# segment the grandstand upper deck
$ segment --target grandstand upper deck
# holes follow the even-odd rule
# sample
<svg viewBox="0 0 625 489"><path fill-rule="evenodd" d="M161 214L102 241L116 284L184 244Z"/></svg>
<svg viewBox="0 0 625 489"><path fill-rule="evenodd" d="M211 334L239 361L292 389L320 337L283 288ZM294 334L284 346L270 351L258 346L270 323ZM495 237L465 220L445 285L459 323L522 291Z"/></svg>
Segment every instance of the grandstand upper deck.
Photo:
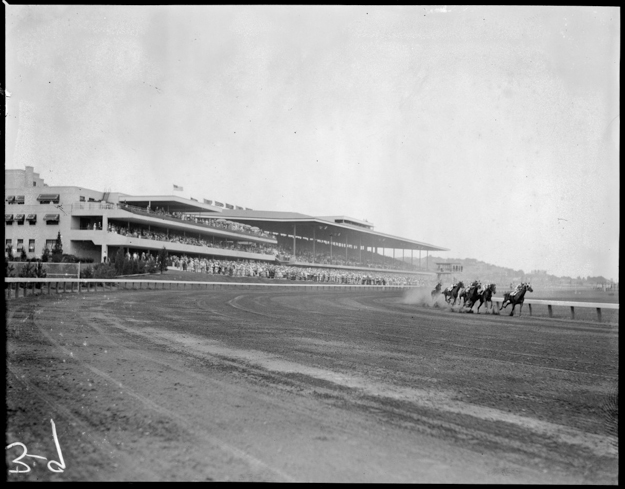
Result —
<svg viewBox="0 0 625 489"><path fill-rule="evenodd" d="M294 212L261 211L241 210L224 210L219 217L233 221L250 224L252 223L264 230L277 234L315 241L332 241L338 245L343 244L376 248L429 251L448 251L450 249L431 244L375 231L372 224L343 216L317 217ZM354 224L350 222L339 222L343 220L349 220L369 224L370 228Z"/></svg>

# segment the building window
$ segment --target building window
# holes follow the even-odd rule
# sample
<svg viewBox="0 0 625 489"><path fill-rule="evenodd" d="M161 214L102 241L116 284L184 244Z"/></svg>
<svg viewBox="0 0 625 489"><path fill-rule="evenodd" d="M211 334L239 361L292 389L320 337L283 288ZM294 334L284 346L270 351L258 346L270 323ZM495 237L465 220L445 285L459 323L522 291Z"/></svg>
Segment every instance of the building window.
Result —
<svg viewBox="0 0 625 489"><path fill-rule="evenodd" d="M81 201L79 202L85 202L86 200L85 196L80 196L79 200Z"/></svg>
<svg viewBox="0 0 625 489"><path fill-rule="evenodd" d="M52 240L46 240L45 246L48 250L52 251L56 243L56 240L54 239L50 239Z"/></svg>
<svg viewBox="0 0 625 489"><path fill-rule="evenodd" d="M5 242L5 250L8 250L12 248L12 239L6 239Z"/></svg>
<svg viewBox="0 0 625 489"><path fill-rule="evenodd" d="M58 204L60 199L60 198L59 194L40 194L37 198L40 204L51 204L49 203Z"/></svg>
<svg viewBox="0 0 625 489"><path fill-rule="evenodd" d="M17 242L17 250L20 251L23 249L23 239L18 239Z"/></svg>
<svg viewBox="0 0 625 489"><path fill-rule="evenodd" d="M29 239L29 245L28 249L29 253L34 253L35 251L35 240L33 239Z"/></svg>
<svg viewBox="0 0 625 489"><path fill-rule="evenodd" d="M46 214L44 217L44 221L46 221L46 224L49 225L59 224L59 218L60 218L59 214Z"/></svg>
<svg viewBox="0 0 625 489"><path fill-rule="evenodd" d="M23 196L16 196L16 198L15 203L17 204L24 205L25 201L25 197Z"/></svg>

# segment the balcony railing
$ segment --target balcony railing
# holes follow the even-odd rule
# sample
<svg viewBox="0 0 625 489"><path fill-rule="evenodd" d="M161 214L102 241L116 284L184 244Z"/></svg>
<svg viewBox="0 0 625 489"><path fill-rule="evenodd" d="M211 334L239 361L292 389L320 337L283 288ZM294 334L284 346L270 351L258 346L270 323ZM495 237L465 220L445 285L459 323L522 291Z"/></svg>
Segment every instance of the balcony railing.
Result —
<svg viewBox="0 0 625 489"><path fill-rule="evenodd" d="M188 223L213 230L219 230L237 234L248 237L253 237L269 239L275 242L275 238L264 233L258 233L241 229L230 229L218 226L214 226L201 222L199 222L194 219L184 219L175 217L170 215L157 212L152 212L139 207L126 204L119 204L119 208L140 215L166 220L171 222L184 223Z"/></svg>
<svg viewBox="0 0 625 489"><path fill-rule="evenodd" d="M123 203L117 204L100 202L102 203L78 203L72 204L72 209L83 210L95 210L118 209L124 210L135 214L164 220L177 223L187 223L213 230L218 230L236 234L247 237L264 238L272 241L272 244L276 242L274 237L263 232L259 233L242 229L231 229L219 226L215 226L201 222L199 222L194 219L183 219L167 214L149 211L143 208Z"/></svg>

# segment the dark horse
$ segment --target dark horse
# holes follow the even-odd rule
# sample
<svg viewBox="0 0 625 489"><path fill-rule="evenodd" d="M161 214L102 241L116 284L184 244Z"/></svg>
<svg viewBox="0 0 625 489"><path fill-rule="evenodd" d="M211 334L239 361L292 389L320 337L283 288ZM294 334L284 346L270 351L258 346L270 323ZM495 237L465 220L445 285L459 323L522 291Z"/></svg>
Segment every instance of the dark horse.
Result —
<svg viewBox="0 0 625 489"><path fill-rule="evenodd" d="M439 282L432 291L431 293L431 297L433 301L441 294L442 283Z"/></svg>
<svg viewBox="0 0 625 489"><path fill-rule="evenodd" d="M474 281L464 292L464 306L469 308L468 312L472 312L472 309L476 302L481 298L482 290L481 285L478 281Z"/></svg>
<svg viewBox="0 0 625 489"><path fill-rule="evenodd" d="M490 306L492 310L492 297L496 292L496 284L488 284L483 291L479 298L480 300L480 304L477 309L478 314L481 306L486 302L486 310L488 310L488 304L490 301Z"/></svg>
<svg viewBox="0 0 625 489"><path fill-rule="evenodd" d="M451 303L451 299L453 299L453 301L452 305L455 305L456 301L458 297L459 290L464 287L464 283L460 281L451 288L447 287L443 292L445 299L447 303Z"/></svg>
<svg viewBox="0 0 625 489"><path fill-rule="evenodd" d="M519 316L521 316L522 307L524 300L524 296L527 291L532 292L534 291L529 283L522 283L520 288L516 294L512 295L512 292L508 292L504 293L504 297L500 311L509 304L512 304L512 310L509 316L513 316L514 309L517 304L520 306L519 312Z"/></svg>

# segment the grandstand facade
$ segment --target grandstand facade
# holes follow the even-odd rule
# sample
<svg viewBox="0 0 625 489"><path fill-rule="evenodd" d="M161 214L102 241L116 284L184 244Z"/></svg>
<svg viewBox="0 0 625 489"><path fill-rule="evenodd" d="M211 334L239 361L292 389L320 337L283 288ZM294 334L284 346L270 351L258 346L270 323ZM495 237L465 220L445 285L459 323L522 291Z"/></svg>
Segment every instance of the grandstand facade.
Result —
<svg viewBox="0 0 625 489"><path fill-rule="evenodd" d="M28 165L25 170L5 170L5 255L19 256L24 250L28 258L40 258L45 248L52 249L60 231L64 253L99 262L112 260L120 248L129 253L148 253L155 256L164 246L170 254L204 258L287 263L294 266L325 267L344 269L396 269L400 262L406 264L407 252L412 273L429 273L411 263L425 251L448 251L442 247L376 232L372 223L344 216L317 217L291 212L260 211L239 208L229 209L176 196L138 196L115 192L105 192L70 186L50 186ZM393 257L385 256L391 249Z"/></svg>

